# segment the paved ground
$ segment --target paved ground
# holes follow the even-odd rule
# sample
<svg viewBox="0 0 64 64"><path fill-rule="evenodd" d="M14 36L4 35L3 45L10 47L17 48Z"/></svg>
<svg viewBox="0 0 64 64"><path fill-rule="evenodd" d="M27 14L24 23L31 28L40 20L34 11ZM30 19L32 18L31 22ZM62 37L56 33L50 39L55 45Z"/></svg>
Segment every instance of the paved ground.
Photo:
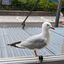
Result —
<svg viewBox="0 0 64 64"><path fill-rule="evenodd" d="M45 20L51 22L55 22L55 17L53 16L30 16L27 20L26 22L44 22ZM0 22L22 22L24 20L26 16L0 16ZM63 17L61 18L60 19L60 20L64 20L64 17Z"/></svg>

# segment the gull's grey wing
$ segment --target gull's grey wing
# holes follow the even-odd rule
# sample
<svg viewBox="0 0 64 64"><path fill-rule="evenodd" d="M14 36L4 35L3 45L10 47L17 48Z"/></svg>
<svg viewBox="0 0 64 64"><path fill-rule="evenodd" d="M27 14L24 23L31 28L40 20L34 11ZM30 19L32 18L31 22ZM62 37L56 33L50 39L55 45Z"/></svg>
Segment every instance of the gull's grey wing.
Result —
<svg viewBox="0 0 64 64"><path fill-rule="evenodd" d="M38 48L39 49L44 47L46 45L46 41L44 37L44 39L42 39L42 35L40 34L36 35L35 35L27 39L19 44L15 45L22 48L26 47L24 48L28 48L31 49Z"/></svg>
<svg viewBox="0 0 64 64"><path fill-rule="evenodd" d="M38 48L38 49L43 48L46 44L45 40L43 39L35 38L37 39L33 39L29 41L30 40L26 41L23 45L21 42L21 46L22 44L23 46L31 49Z"/></svg>

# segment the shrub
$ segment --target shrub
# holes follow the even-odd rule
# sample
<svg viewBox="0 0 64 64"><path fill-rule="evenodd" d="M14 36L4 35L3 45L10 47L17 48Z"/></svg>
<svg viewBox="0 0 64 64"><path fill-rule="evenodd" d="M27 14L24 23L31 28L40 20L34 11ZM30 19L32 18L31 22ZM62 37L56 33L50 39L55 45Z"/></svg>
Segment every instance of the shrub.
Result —
<svg viewBox="0 0 64 64"><path fill-rule="evenodd" d="M39 8L40 10L49 11L56 11L57 7L57 3L51 2L50 2L47 0L40 0L39 4Z"/></svg>
<svg viewBox="0 0 64 64"><path fill-rule="evenodd" d="M48 5L48 11L56 11L57 9L58 4L53 2L49 2Z"/></svg>
<svg viewBox="0 0 64 64"><path fill-rule="evenodd" d="M3 6L4 9L8 9L17 10L31 10L34 6L34 5L37 0L12 0L12 2L11 6ZM56 11L57 7L57 4L53 2L49 2L48 0L40 0L37 6L36 5L36 9L33 10L42 11Z"/></svg>
<svg viewBox="0 0 64 64"><path fill-rule="evenodd" d="M38 3L38 8L41 10L47 10L48 4L48 0L40 0L39 5Z"/></svg>
<svg viewBox="0 0 64 64"><path fill-rule="evenodd" d="M17 0L13 0L12 3L13 9L21 9L21 2Z"/></svg>

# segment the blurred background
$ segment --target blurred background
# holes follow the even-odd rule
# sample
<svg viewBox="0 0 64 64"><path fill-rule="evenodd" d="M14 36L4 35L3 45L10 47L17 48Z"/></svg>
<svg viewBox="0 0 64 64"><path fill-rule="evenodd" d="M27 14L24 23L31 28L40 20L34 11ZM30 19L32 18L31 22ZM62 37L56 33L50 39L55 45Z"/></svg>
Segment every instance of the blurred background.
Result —
<svg viewBox="0 0 64 64"><path fill-rule="evenodd" d="M37 0L0 0L0 10L19 10L26 11L31 10L31 9L34 5ZM40 0L37 6L36 5L36 9L33 10L35 11L46 11L55 12L57 8L58 4L58 0ZM62 11L64 11L64 1L62 1Z"/></svg>

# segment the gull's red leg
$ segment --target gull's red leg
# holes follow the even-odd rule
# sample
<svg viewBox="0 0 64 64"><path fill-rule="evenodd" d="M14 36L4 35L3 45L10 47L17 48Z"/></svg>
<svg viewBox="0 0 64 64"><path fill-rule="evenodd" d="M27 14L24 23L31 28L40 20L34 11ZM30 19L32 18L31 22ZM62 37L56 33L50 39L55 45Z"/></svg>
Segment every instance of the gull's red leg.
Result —
<svg viewBox="0 0 64 64"><path fill-rule="evenodd" d="M35 56L37 57L38 56L35 48L34 50Z"/></svg>

